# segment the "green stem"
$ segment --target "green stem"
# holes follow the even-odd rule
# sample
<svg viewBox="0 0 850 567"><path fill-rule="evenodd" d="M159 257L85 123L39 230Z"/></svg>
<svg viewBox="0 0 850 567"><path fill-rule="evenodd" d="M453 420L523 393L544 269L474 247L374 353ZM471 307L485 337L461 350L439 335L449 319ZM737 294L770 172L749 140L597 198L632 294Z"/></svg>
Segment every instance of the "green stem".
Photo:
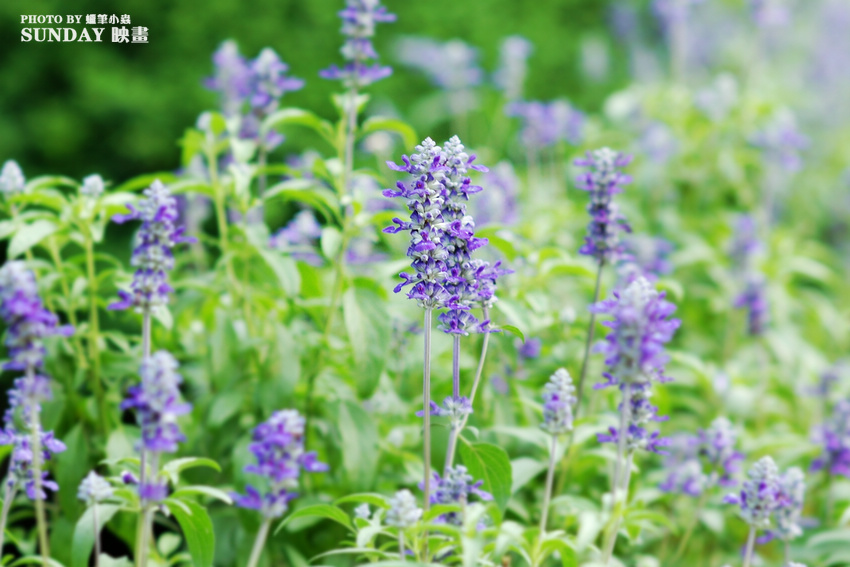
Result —
<svg viewBox="0 0 850 567"><path fill-rule="evenodd" d="M101 376L99 341L100 333L99 328L98 287L95 268L94 249L94 243L89 230L84 230L86 263L89 297L89 315L88 342L92 385L93 385L98 406L100 427L103 434L107 432L107 423L108 415L106 409L105 396Z"/></svg>
<svg viewBox="0 0 850 567"><path fill-rule="evenodd" d="M93 505L93 510L94 538L95 538L94 545L94 553L95 551L94 560L94 567L99 567L99 559L101 552L100 532L98 523L97 506L96 501Z"/></svg>
<svg viewBox="0 0 850 567"><path fill-rule="evenodd" d="M623 503L620 502L619 493L624 467L628 467L630 474L630 467L625 462L625 456L627 436L627 425L629 420L631 389L631 384L627 382L624 385L620 415L620 426L618 432L618 449L614 472L612 479L612 518L606 536L603 554L603 564L608 565L612 556L618 534L620 520L625 503L628 489L628 484L623 489Z"/></svg>
<svg viewBox="0 0 850 567"><path fill-rule="evenodd" d="M697 502L696 509L687 529L680 543L674 556L673 561L675 563L679 560L687 548L690 539L698 523L699 517L700 514L707 498L708 492L704 491Z"/></svg>
<svg viewBox="0 0 850 567"><path fill-rule="evenodd" d="M41 429L39 415L40 408L35 404L30 409L31 414L30 418L32 461L31 468L34 482L35 500L34 500L38 535L43 567L48 567L50 554L47 524L44 504L44 500L41 496L42 492L42 452L40 435ZM35 380L35 370L32 365L28 365L26 370L27 380L31 382Z"/></svg>
<svg viewBox="0 0 850 567"><path fill-rule="evenodd" d="M55 238L49 238L49 251L59 277L60 286L67 303L66 306L66 311L69 323L76 329L79 325L76 313L71 304L71 294L65 273L64 264L59 250ZM74 334L72 342L77 360L78 367L83 368L88 367L80 337Z"/></svg>
<svg viewBox="0 0 850 567"><path fill-rule="evenodd" d="M424 313L424 350L423 375L424 444L423 454L424 466L424 475L423 490L424 498L423 509L426 515L430 507L431 469L431 406L430 380L431 368L431 343L432 307L426 307ZM428 535L427 530L424 534L425 560L428 560Z"/></svg>
<svg viewBox="0 0 850 567"><path fill-rule="evenodd" d="M10 488L8 475L4 480L4 496L2 510L0 513L0 550L2 550L4 542L9 511L10 511L12 503L16 494L16 489Z"/></svg>
<svg viewBox="0 0 850 567"><path fill-rule="evenodd" d="M272 520L266 519L262 524L257 534L253 545L251 554L246 567L256 567L258 564L263 551Z"/></svg>
<svg viewBox="0 0 850 567"><path fill-rule="evenodd" d="M405 553L405 545L403 528L398 528L398 542L400 558L401 562L406 560Z"/></svg>
<svg viewBox="0 0 850 567"><path fill-rule="evenodd" d="M545 486L544 498L539 527L539 531L537 548L539 552L547 527L548 514L551 500L555 468L555 456L557 448L557 435L552 435L550 450L549 461Z"/></svg>
<svg viewBox="0 0 850 567"><path fill-rule="evenodd" d="M750 527L744 556L743 567L750 567L753 555L756 532L755 527Z"/></svg>
<svg viewBox="0 0 850 567"><path fill-rule="evenodd" d="M147 563L148 553L152 539L152 528L154 509L146 499L142 499L140 525L137 532L137 551L136 555L137 563L137 567L146 567ZM149 478L155 482L158 476L158 454L154 452L150 452L150 471ZM144 490L144 485L143 474L140 474L139 490ZM142 472L144 472L144 461L142 461Z"/></svg>
<svg viewBox="0 0 850 567"><path fill-rule="evenodd" d="M208 142L206 153L209 174L214 194L214 204L218 231L219 233L219 249L225 261L225 271L235 300L238 289L237 281L229 252L230 251L229 240L229 227L227 219L226 202L226 195L219 179L217 160L214 148L214 143Z"/></svg>

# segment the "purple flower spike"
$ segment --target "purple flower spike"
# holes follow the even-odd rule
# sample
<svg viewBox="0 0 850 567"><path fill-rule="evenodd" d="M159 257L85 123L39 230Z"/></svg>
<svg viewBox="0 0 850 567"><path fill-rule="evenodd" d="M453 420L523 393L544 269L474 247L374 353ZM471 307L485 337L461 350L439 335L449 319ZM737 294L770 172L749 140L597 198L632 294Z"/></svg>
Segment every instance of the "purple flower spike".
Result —
<svg viewBox="0 0 850 567"><path fill-rule="evenodd" d="M826 469L830 475L840 475L850 478L850 400L843 400L836 403L831 414L824 424L815 430L813 440L822 446L823 452L812 464L811 471Z"/></svg>
<svg viewBox="0 0 850 567"><path fill-rule="evenodd" d="M585 120L585 115L563 99L549 102L531 101L518 101L508 104L505 108L505 112L508 116L520 118L522 122L522 129L520 133L520 139L523 143L539 150L554 146L559 143L564 142L574 145L580 144L582 139Z"/></svg>
<svg viewBox="0 0 850 567"><path fill-rule="evenodd" d="M725 496L724 502L740 506L740 514L746 523L757 529L768 529L771 525L771 518L774 512L782 503L779 472L776 465L771 457L763 457L748 471L748 478L743 484L741 492Z"/></svg>
<svg viewBox="0 0 850 567"><path fill-rule="evenodd" d="M430 504L467 504L471 495L476 495L481 501L489 501L494 498L491 494L480 489L483 481L475 482L472 476L468 474L466 467L462 465L447 468L442 479L437 472L433 472L432 491L430 498ZM440 516L436 521L455 525L462 525L462 515L456 512L450 512ZM420 489L424 485L420 484Z"/></svg>
<svg viewBox="0 0 850 567"><path fill-rule="evenodd" d="M346 40L341 50L344 59L348 61L342 68L332 64L329 68L319 72L320 77L333 80L341 80L347 88L359 89L386 77L392 73L392 68L368 63L378 57L371 40L374 36L377 23L395 22L396 18L394 14L389 13L379 0L347 0L345 9L338 13L343 22L341 31Z"/></svg>
<svg viewBox="0 0 850 567"><path fill-rule="evenodd" d="M802 167L803 163L800 152L809 146L809 139L797 129L795 117L789 112L778 112L765 127L753 137L752 143L762 149L765 158L769 164L778 165L787 172L796 172Z"/></svg>
<svg viewBox="0 0 850 567"><path fill-rule="evenodd" d="M779 483L780 492L779 499L779 505L775 512L776 525L775 532L778 537L785 541L789 541L802 535L801 519L806 488L805 475L800 468L794 467L789 469L781 477Z"/></svg>
<svg viewBox="0 0 850 567"><path fill-rule="evenodd" d="M594 257L601 264L617 260L623 252L623 247L620 241L620 233L632 231L612 198L623 190L623 185L630 183L631 178L619 170L630 163L632 157L613 151L607 147L587 153L586 158L576 160L575 165L586 167L587 171L576 177L577 187L590 193L590 203L587 208L591 217L584 246L578 251L582 254Z"/></svg>
<svg viewBox="0 0 850 567"><path fill-rule="evenodd" d="M527 60L533 50L531 42L522 36L509 36L503 40L500 49L500 66L494 77L495 83L503 92L507 100L516 100L522 97L524 84L527 72Z"/></svg>
<svg viewBox="0 0 850 567"><path fill-rule="evenodd" d="M266 519L280 518L287 511L289 501L297 496L293 491L297 486L301 470L312 472L325 472L330 469L326 464L319 462L315 453L304 453L304 419L296 410L282 410L274 413L270 419L257 426L253 433L253 443L248 447L256 459L256 463L245 467L245 472L256 474L265 479L267 489L263 492L250 485L246 485L246 495L232 494L237 506L260 511Z"/></svg>
<svg viewBox="0 0 850 567"><path fill-rule="evenodd" d="M234 116L240 114L244 101L251 93L251 69L246 59L240 54L238 46L234 40L226 40L213 55L213 60L215 67L215 75L205 80L204 84L208 89L218 92L221 98L221 105L225 116Z"/></svg>
<svg viewBox="0 0 850 567"><path fill-rule="evenodd" d="M168 274L174 267L173 247L177 244L194 242L195 238L183 236L184 228L174 226L179 217L176 201L169 191L159 180L155 180L144 192L145 198L138 203L138 209L128 204L129 214L113 216L113 221L122 224L130 220L141 220L142 225L136 236L136 246L133 251L131 263L136 269L131 288L133 293L119 291L120 301L110 304L108 309L117 310L133 308L140 312L148 311L154 307L166 304L172 288L168 283Z"/></svg>
<svg viewBox="0 0 850 567"><path fill-rule="evenodd" d="M736 477L744 456L736 450L737 435L730 421L724 417L716 418L707 430L700 430L697 435L679 435L671 440L671 455L665 464L668 471L668 479L659 487L666 492L679 492L692 496L699 496L715 486L732 487L737 484Z"/></svg>
<svg viewBox="0 0 850 567"><path fill-rule="evenodd" d="M573 407L576 403L575 390L571 376L565 368L559 368L550 378L544 388L543 397L543 422L540 426L543 430L553 435L561 435L573 430Z"/></svg>
<svg viewBox="0 0 850 567"><path fill-rule="evenodd" d="M759 336L763 334L770 320L769 304L766 293L766 281L761 277L753 274L747 282L747 286L743 293L738 297L734 303L734 307L747 309L748 317L748 333L752 336Z"/></svg>

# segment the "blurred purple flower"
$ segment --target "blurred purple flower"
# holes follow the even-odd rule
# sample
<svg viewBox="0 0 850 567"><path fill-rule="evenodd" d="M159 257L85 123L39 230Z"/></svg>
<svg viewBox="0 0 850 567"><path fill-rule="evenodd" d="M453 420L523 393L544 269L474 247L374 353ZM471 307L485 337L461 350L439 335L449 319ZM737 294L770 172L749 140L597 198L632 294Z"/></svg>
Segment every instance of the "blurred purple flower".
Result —
<svg viewBox="0 0 850 567"><path fill-rule="evenodd" d="M433 472L432 489L430 500L431 505L442 504L467 504L471 495L477 496L480 500L489 501L493 499L491 494L480 489L483 481L475 481L463 465L458 465L447 468L442 479L438 473ZM461 526L463 517L457 512L448 512L438 517L437 522ZM420 490L425 485L420 483Z"/></svg>
<svg viewBox="0 0 850 567"><path fill-rule="evenodd" d="M769 303L767 297L766 281L761 276L753 275L748 280L744 292L739 295L734 303L734 307L747 309L748 317L748 333L752 336L759 336L763 334L770 320Z"/></svg>
<svg viewBox="0 0 850 567"><path fill-rule="evenodd" d="M564 368L560 368L551 375L543 390L543 423L539 424L543 430L553 435L561 435L573 430L573 407L576 403L575 390L571 376Z"/></svg>
<svg viewBox="0 0 850 567"><path fill-rule="evenodd" d="M811 471L827 470L830 475L840 475L850 478L850 400L842 400L835 404L832 413L822 425L815 429L813 440L822 446L823 451L821 456L814 460L811 466Z"/></svg>
<svg viewBox="0 0 850 567"><path fill-rule="evenodd" d="M527 73L527 61L534 48L531 42L522 36L514 35L503 39L500 49L500 65L494 76L494 82L503 92L506 100L516 100L522 98L524 84Z"/></svg>
<svg viewBox="0 0 850 567"><path fill-rule="evenodd" d="M288 252L296 259L313 266L321 266L324 262L317 249L317 242L321 235L322 229L311 210L305 209L296 214L290 222L270 237L269 246L273 249Z"/></svg>
<svg viewBox="0 0 850 567"><path fill-rule="evenodd" d="M775 114L762 130L755 134L751 140L754 145L762 149L765 158L769 165L778 166L788 172L794 172L800 169L804 163L799 153L809 146L809 139L797 130L796 121L794 115L786 111Z"/></svg>
<svg viewBox="0 0 850 567"><path fill-rule="evenodd" d="M738 493L727 495L724 499L724 503L735 504L740 507L740 514L746 523L757 529L765 529L771 526L771 517L782 501L781 497L779 472L776 465L771 457L763 457L748 471L748 479L744 481L742 490Z"/></svg>
<svg viewBox="0 0 850 567"><path fill-rule="evenodd" d="M341 32L347 38L341 50L344 59L349 61L341 68L334 64L318 73L320 77L332 80L341 80L346 88L359 89L386 77L392 73L392 68L368 62L378 58L371 41L375 33L376 23L394 22L397 17L380 4L379 0L347 0L345 8L338 13L343 22Z"/></svg>
<svg viewBox="0 0 850 567"><path fill-rule="evenodd" d="M478 226L484 226L493 224L507 226L515 224L519 217L519 205L518 198L520 182L512 164L507 161L501 161L493 167L484 176L484 184L488 187L487 199L477 199L473 205L474 217Z"/></svg>
<svg viewBox="0 0 850 567"><path fill-rule="evenodd" d="M584 114L573 107L565 100L556 100L547 103L538 101L516 101L508 104L505 108L506 115L521 118L523 126L519 136L522 142L538 149L550 147L560 142L566 142L572 145L577 145L582 142L585 119Z"/></svg>

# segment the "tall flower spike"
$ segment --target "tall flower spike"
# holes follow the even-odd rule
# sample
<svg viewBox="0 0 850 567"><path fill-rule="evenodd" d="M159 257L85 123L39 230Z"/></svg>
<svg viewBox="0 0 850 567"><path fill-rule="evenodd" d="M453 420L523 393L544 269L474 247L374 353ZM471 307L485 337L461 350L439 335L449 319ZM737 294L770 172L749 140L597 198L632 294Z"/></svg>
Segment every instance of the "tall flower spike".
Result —
<svg viewBox="0 0 850 567"><path fill-rule="evenodd" d="M80 194L93 199L100 197L105 192L105 184L103 178L98 174L93 174L84 178L79 190Z"/></svg>
<svg viewBox="0 0 850 567"><path fill-rule="evenodd" d="M174 267L173 248L176 244L194 242L195 238L183 236L184 228L175 226L178 216L176 201L169 191L159 180L155 180L144 192L145 198L140 201L137 208L128 204L129 214L113 216L113 221L122 224L130 220L141 220L142 225L136 236L136 245L133 251L131 263L136 269L132 285L132 293L119 291L120 301L110 304L108 309L121 310L133 307L139 312L143 312L168 302L168 294L172 289L168 282L168 274Z"/></svg>
<svg viewBox="0 0 850 567"><path fill-rule="evenodd" d="M480 489L483 481L475 481L463 465L457 465L446 469L444 477L440 478L438 472L433 474L433 486L435 486L430 498L432 504L467 504L471 495L477 496L480 500L489 501L493 499L491 494ZM441 522L456 525L462 525L462 516L456 512L450 512L442 515L437 519Z"/></svg>
<svg viewBox="0 0 850 567"><path fill-rule="evenodd" d="M346 0L346 7L338 14L343 22L341 31L346 40L340 52L348 62L341 68L335 65L319 72L320 77L333 80L341 80L346 88L359 89L389 76L393 71L390 67L369 62L378 58L373 46L372 41L377 23L394 22L397 17L380 4L380 0Z"/></svg>
<svg viewBox="0 0 850 567"><path fill-rule="evenodd" d="M500 48L500 67L496 72L494 78L496 84L503 92L506 100L516 100L522 98L524 85L527 72L527 61L533 49L531 42L523 37L516 35L504 38Z"/></svg>
<svg viewBox="0 0 850 567"><path fill-rule="evenodd" d="M743 308L747 310L748 324L748 333L752 336L759 336L763 334L769 322L770 317L769 308L769 304L766 293L766 283L763 277L756 275L752 275L748 280L745 290L736 299L734 303L734 308Z"/></svg>
<svg viewBox="0 0 850 567"><path fill-rule="evenodd" d="M740 509L740 515L745 522L755 529L768 529L771 525L771 517L781 502L779 473L775 463L771 457L763 457L748 471L748 479L744 481L742 490L737 494L730 494L725 497L724 502L738 505Z"/></svg>
<svg viewBox="0 0 850 567"><path fill-rule="evenodd" d="M423 510L417 506L416 500L412 493L406 489L401 489L389 501L390 507L386 515L386 524L393 527L404 528L410 527L416 524L422 516Z"/></svg>
<svg viewBox="0 0 850 567"><path fill-rule="evenodd" d="M264 477L266 488L263 492L251 485L246 485L246 495L233 493L234 500L237 506L260 511L267 520L281 517L288 508L288 502L297 496L293 491L298 486L298 479L302 470L309 472L324 472L328 470L328 465L317 461L315 452L304 452L304 433L305 419L295 410L282 410L276 412L266 421L257 426L253 433L253 443L248 447L258 462L245 467L244 471Z"/></svg>
<svg viewBox="0 0 850 567"><path fill-rule="evenodd" d="M0 193L7 197L23 192L26 182L23 172L17 162L13 160L7 160L4 164L0 173Z"/></svg>
<svg viewBox="0 0 850 567"><path fill-rule="evenodd" d="M543 393L543 422L540 426L545 431L553 435L561 435L573 430L573 407L576 402L575 391L572 379L568 371L564 368L560 368L550 376L549 382L545 385Z"/></svg>
<svg viewBox="0 0 850 567"><path fill-rule="evenodd" d="M630 183L631 178L619 170L630 163L632 157L613 151L607 147L587 153L586 158L576 160L574 164L587 168L587 171L578 176L576 180L578 188L590 192L590 202L587 209L591 217L584 246L579 249L580 254L591 256L601 263L610 263L618 258L623 250L619 234L632 231L614 201L613 196L623 191L623 185Z"/></svg>
<svg viewBox="0 0 850 567"><path fill-rule="evenodd" d="M850 399L837 402L825 423L815 430L814 441L820 444L823 449L823 454L812 463L811 470L815 471L826 469L830 475L840 475L850 478Z"/></svg>
<svg viewBox="0 0 850 567"><path fill-rule="evenodd" d="M680 492L692 496L700 496L705 490L709 490L715 486L732 487L738 484L734 477L738 472L744 456L736 450L737 435L730 421L724 417L717 417L707 430L700 430L697 435L682 435L671 439L671 457L667 460L668 478L660 487L664 492Z"/></svg>
<svg viewBox="0 0 850 567"><path fill-rule="evenodd" d="M804 473L800 468L792 467L782 475L779 482L780 500L778 507L775 513L776 524L775 533L781 540L788 541L794 539L802 534L801 519L806 486Z"/></svg>
<svg viewBox="0 0 850 567"><path fill-rule="evenodd" d="M626 427L627 434L625 442L626 450L630 453L640 449L664 455L669 453L660 449L670 444L670 439L661 437L658 431L650 432L643 426L651 422L667 421L668 417L662 417L657 415L658 408L650 403L649 398L652 394L651 383L631 384L631 394L628 401L629 407L629 417ZM608 433L597 433L597 440L601 443L619 443L620 433L619 429L611 426ZM620 413L624 410L622 402L619 408Z"/></svg>
<svg viewBox="0 0 850 567"><path fill-rule="evenodd" d="M251 70L249 64L241 54L235 41L229 40L223 42L213 56L213 60L215 67L215 75L205 80L204 84L208 89L218 92L221 98L221 106L225 116L232 117L240 114L245 100L251 93Z"/></svg>
<svg viewBox="0 0 850 567"><path fill-rule="evenodd" d="M114 492L112 486L109 482L94 471L90 471L80 484L78 490L78 499L84 502L88 505L97 504L112 497Z"/></svg>

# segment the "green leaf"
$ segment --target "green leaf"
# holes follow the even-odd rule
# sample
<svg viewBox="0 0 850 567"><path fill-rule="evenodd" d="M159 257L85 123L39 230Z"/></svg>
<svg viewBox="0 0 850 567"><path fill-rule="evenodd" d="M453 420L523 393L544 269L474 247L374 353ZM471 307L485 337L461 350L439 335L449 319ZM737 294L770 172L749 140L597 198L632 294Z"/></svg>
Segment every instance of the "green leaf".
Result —
<svg viewBox="0 0 850 567"><path fill-rule="evenodd" d="M89 470L89 457L87 440L84 436L82 426L77 424L62 438L66 446L65 451L57 455L57 464L55 468L56 479L61 486L68 486L77 487ZM72 490L59 491L58 496L63 512L67 517L76 518L81 505L76 496L76 492Z"/></svg>
<svg viewBox="0 0 850 567"><path fill-rule="evenodd" d="M173 484L177 483L181 472L190 468L205 467L211 468L221 473L221 467L213 459L198 457L187 457L173 460L169 462L162 468L162 472L169 476Z"/></svg>
<svg viewBox="0 0 850 567"><path fill-rule="evenodd" d="M373 417L354 401L346 400L338 403L336 407L336 425L342 448L342 469L349 482L349 486L354 490L369 490L373 484L379 456L378 444L379 440L377 429Z"/></svg>
<svg viewBox="0 0 850 567"><path fill-rule="evenodd" d="M88 567L89 563L89 559L94 546L95 534L100 532L105 524L118 512L121 506L112 504L101 504L97 506L97 515L98 525L96 531L94 524L94 507L90 506L80 518L76 525L73 537L72 546L72 567Z"/></svg>
<svg viewBox="0 0 850 567"><path fill-rule="evenodd" d="M415 130L408 124L400 119L388 117L375 116L370 118L365 121L360 129L359 134L363 136L380 131L387 131L400 135L406 148L413 148L420 140L417 136Z"/></svg>
<svg viewBox="0 0 850 567"><path fill-rule="evenodd" d="M486 443L475 443L459 445L459 451L465 465L475 480L484 480L482 488L492 494L495 502L503 512L511 495L512 475L511 463L505 450L498 446Z"/></svg>
<svg viewBox="0 0 850 567"><path fill-rule="evenodd" d="M307 127L315 131L333 146L335 145L335 136L333 127L330 122L323 119L311 112L303 109L295 108L286 108L273 113L264 119L261 125L260 132L261 139L270 131L288 125L298 125Z"/></svg>
<svg viewBox="0 0 850 567"><path fill-rule="evenodd" d="M336 256L339 251L342 244L342 233L338 228L331 226L327 226L322 229L320 242L322 253L326 258L332 261L335 261Z"/></svg>
<svg viewBox="0 0 850 567"><path fill-rule="evenodd" d="M215 537L212 523L204 507L192 501L169 498L164 502L181 527L195 567L211 567L213 563L215 544Z"/></svg>
<svg viewBox="0 0 850 567"><path fill-rule="evenodd" d="M14 258L26 252L57 230L57 226L51 221L44 219L34 221L30 224L18 228L11 240L8 248L7 255L10 258Z"/></svg>
<svg viewBox="0 0 850 567"><path fill-rule="evenodd" d="M277 184L269 188L263 195L263 200L268 201L275 198L279 198L290 201L295 201L321 212L323 216L335 222L341 222L339 200L334 192L326 188L319 186L315 180L299 179L290 179Z"/></svg>
<svg viewBox="0 0 850 567"><path fill-rule="evenodd" d="M346 503L362 503L364 502L380 508L388 508L389 506L386 496L376 493L361 493L344 496L334 501L336 506Z"/></svg>
<svg viewBox="0 0 850 567"><path fill-rule="evenodd" d="M177 489L173 494L174 497L179 498L184 495L204 495L221 501L229 505L233 504L232 499L228 493L217 488L201 485L189 485Z"/></svg>
<svg viewBox="0 0 850 567"><path fill-rule="evenodd" d="M348 529L353 530L349 516L342 510L336 506L325 504L317 504L298 509L288 516L279 524L274 533L276 534L292 521L296 519L310 517L318 517L332 520L342 525Z"/></svg>
<svg viewBox="0 0 850 567"><path fill-rule="evenodd" d="M18 194L11 198L10 202L17 204L34 205L51 209L56 212L60 212L63 208L69 204L67 198L60 192L53 189L42 188L42 189L27 193Z"/></svg>
<svg viewBox="0 0 850 567"><path fill-rule="evenodd" d="M524 334L520 329L515 326L511 325L501 325L497 329L510 333L519 338L525 343L525 338Z"/></svg>
<svg viewBox="0 0 850 567"><path fill-rule="evenodd" d="M286 295L292 297L298 294L300 286L300 275L298 271L296 262L290 257L268 248L268 231L265 225L254 224L243 227L245 236L252 247L274 274Z"/></svg>
<svg viewBox="0 0 850 567"><path fill-rule="evenodd" d="M391 331L389 315L386 310L385 302L372 290L355 286L348 289L343 296L344 322L352 348L355 366L353 370L358 394L363 399L370 397L378 385L386 360Z"/></svg>

